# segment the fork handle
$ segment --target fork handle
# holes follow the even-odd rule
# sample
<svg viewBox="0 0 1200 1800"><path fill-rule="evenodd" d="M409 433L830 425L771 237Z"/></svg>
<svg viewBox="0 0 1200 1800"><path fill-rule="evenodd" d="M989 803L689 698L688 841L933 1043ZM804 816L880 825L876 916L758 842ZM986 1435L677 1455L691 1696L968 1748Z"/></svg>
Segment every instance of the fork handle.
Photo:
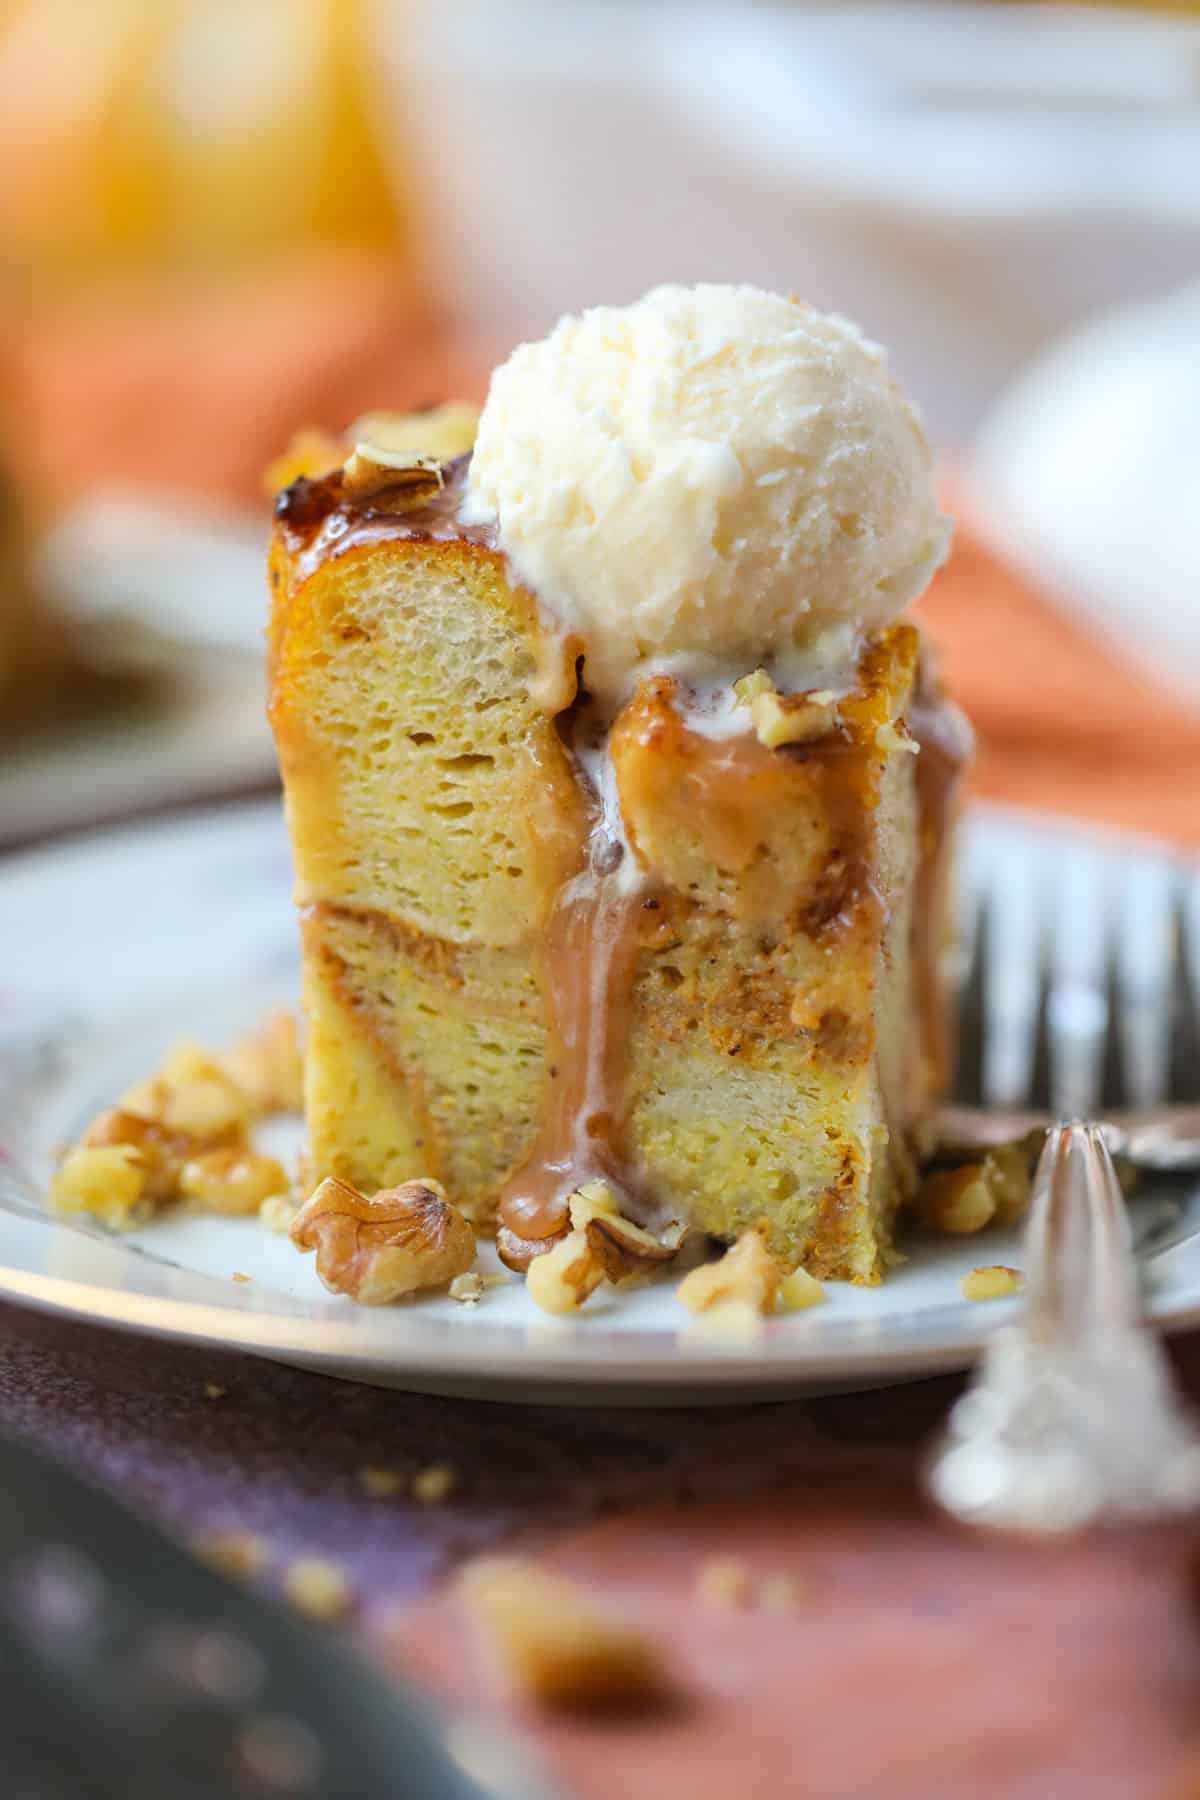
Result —
<svg viewBox="0 0 1200 1800"><path fill-rule="evenodd" d="M964 1521L1033 1534L1062 1533L1102 1519L1148 1519L1200 1506L1200 1436L1191 1413L1179 1400L1161 1342L1142 1322L1140 1292L1124 1201L1101 1126L1076 1122L1053 1128L1038 1165L1025 1243L1028 1302L1023 1318L989 1338L974 1382L953 1409L945 1439L928 1467L929 1490L942 1507Z"/></svg>

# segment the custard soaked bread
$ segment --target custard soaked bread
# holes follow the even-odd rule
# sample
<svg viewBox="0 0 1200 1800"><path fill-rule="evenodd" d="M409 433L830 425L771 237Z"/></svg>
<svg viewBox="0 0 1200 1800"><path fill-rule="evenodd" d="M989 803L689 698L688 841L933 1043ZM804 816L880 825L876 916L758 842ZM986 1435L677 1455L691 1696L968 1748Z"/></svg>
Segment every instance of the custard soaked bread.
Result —
<svg viewBox="0 0 1200 1800"><path fill-rule="evenodd" d="M967 738L925 667L917 629L899 617L945 547L924 437L876 352L847 325L754 290L659 290L635 307L571 319L497 372L472 453L466 412L364 421L345 446L318 443L279 498L272 556L272 709L295 861L308 1021L307 1111L313 1171L371 1191L420 1177L439 1181L513 1267L527 1267L601 1199L669 1248L692 1226L726 1239L762 1226L777 1256L819 1274L875 1282L886 1264L896 1210L915 1188L916 1146L944 1075L942 979L948 841ZM624 1253L655 1257L627 1231Z"/></svg>
<svg viewBox="0 0 1200 1800"><path fill-rule="evenodd" d="M659 672L640 681L608 731L610 776L597 779L587 743L591 710L576 674L580 650L508 576L501 551L455 520L464 464L445 469L442 488L395 482L387 467L351 495L343 472L295 483L280 497L273 555L272 705L295 861L308 1021L307 1112L314 1174L339 1176L366 1190L433 1175L518 1266L562 1235L570 1185L602 1175L626 1196L622 1209L659 1229L676 1220L727 1238L765 1220L778 1253L821 1274L874 1282L885 1264L895 1211L914 1186L914 1140L942 1076L937 963L954 758L922 682L917 631L905 622L879 632L862 648L849 692L773 709L791 743L705 733L680 679ZM599 906L585 889L620 877L596 870L596 823L606 818L637 874Z"/></svg>

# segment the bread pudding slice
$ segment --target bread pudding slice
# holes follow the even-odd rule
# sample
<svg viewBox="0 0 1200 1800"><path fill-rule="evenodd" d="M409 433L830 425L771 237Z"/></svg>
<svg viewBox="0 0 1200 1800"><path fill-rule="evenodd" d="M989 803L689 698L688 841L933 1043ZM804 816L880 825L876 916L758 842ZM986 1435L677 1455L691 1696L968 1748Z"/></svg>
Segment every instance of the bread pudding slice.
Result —
<svg viewBox="0 0 1200 1800"><path fill-rule="evenodd" d="M313 1170L370 1189L433 1176L482 1230L497 1230L504 1260L522 1267L566 1232L570 1191L599 1176L620 1189L623 1211L644 1225L694 1227L726 1240L762 1224L778 1255L819 1275L875 1283L887 1262L896 1211L915 1188L915 1145L945 1073L942 990L949 835L965 741L926 671L917 629L903 621L867 637L844 694L780 698L758 729L725 736L707 729L683 680L666 672L646 677L599 739L582 648L514 579L487 529L463 526L457 512L466 462L374 465L356 451L341 470L295 481L279 496L272 552L271 705L294 857L308 1031L306 1111Z"/></svg>

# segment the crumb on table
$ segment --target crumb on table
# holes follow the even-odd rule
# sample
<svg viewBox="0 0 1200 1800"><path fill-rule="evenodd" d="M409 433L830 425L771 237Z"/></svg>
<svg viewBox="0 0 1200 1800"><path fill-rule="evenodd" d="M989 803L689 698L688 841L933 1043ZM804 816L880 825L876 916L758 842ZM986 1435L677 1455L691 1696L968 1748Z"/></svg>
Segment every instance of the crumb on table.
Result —
<svg viewBox="0 0 1200 1800"><path fill-rule="evenodd" d="M336 1623L346 1618L354 1608L355 1598L349 1579L339 1565L324 1558L301 1554L290 1561L283 1574L282 1591L286 1599L307 1617L322 1623Z"/></svg>
<svg viewBox="0 0 1200 1800"><path fill-rule="evenodd" d="M664 1701L674 1690L659 1648L638 1628L598 1605L580 1585L529 1558L497 1557L470 1563L458 1580L465 1607L500 1679L521 1697L552 1710L638 1710Z"/></svg>
<svg viewBox="0 0 1200 1800"><path fill-rule="evenodd" d="M962 1277L961 1290L963 1297L969 1300L980 1301L1008 1296L1018 1293L1023 1285L1022 1271L1002 1265L994 1265L974 1269Z"/></svg>
<svg viewBox="0 0 1200 1800"><path fill-rule="evenodd" d="M225 1530L201 1536L193 1542L192 1548L200 1558L221 1573L237 1579L250 1579L262 1573L269 1565L271 1559L270 1546L263 1538L247 1531Z"/></svg>
<svg viewBox="0 0 1200 1800"><path fill-rule="evenodd" d="M422 1505L438 1505L448 1499L457 1486L457 1473L453 1466L446 1462L434 1462L420 1469L413 1478L410 1490L412 1498Z"/></svg>

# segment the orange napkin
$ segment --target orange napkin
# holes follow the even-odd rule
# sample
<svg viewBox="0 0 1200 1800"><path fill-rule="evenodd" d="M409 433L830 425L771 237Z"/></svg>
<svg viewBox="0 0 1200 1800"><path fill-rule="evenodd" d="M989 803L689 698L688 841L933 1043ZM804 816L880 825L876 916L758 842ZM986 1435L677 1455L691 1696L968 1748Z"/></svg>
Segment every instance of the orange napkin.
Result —
<svg viewBox="0 0 1200 1800"><path fill-rule="evenodd" d="M1193 848L1200 847L1200 715L1123 663L1116 654L1082 632L982 545L961 511L954 552L920 606L918 614L941 649L947 684L973 722L979 739L974 791L1001 802L1063 813L1121 829L1160 836Z"/></svg>

